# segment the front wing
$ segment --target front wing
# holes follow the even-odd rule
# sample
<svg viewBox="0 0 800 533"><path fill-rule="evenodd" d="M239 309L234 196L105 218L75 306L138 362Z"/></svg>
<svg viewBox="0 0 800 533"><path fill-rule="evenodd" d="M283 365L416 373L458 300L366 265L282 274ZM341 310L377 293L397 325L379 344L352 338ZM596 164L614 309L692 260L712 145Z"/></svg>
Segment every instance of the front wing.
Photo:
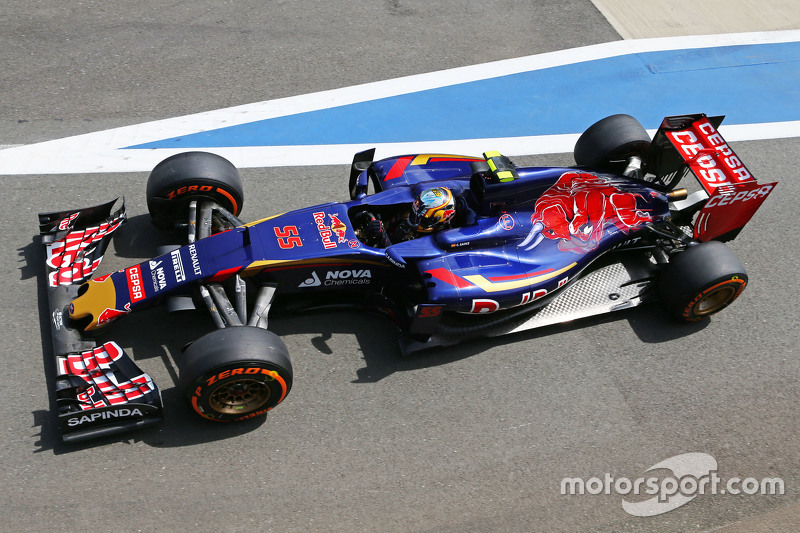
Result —
<svg viewBox="0 0 800 533"><path fill-rule="evenodd" d="M40 236L46 252L46 278L48 301L48 309L56 377L53 388L59 424L64 442L74 442L144 427L160 422L162 418L162 404L160 392L156 385L115 342L109 341L97 346L94 340L83 336L80 328L71 323L67 312L72 300L78 295L80 284L89 279L99 265L112 235L126 219L124 206L112 213L115 201L85 209L39 214Z"/></svg>

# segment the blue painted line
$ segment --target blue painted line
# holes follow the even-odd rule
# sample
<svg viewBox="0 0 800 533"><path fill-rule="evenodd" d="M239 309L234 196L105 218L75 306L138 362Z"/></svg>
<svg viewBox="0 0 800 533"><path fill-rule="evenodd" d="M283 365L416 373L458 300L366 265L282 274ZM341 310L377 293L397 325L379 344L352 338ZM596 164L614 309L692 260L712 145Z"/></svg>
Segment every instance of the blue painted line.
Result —
<svg viewBox="0 0 800 533"><path fill-rule="evenodd" d="M636 53L514 74L264 120L130 146L129 149L176 148L201 148L382 143L473 139L579 133L596 120L616 112L635 115L647 129L655 129L665 115L701 112L726 115L726 124L752 124L800 120L800 41Z"/></svg>

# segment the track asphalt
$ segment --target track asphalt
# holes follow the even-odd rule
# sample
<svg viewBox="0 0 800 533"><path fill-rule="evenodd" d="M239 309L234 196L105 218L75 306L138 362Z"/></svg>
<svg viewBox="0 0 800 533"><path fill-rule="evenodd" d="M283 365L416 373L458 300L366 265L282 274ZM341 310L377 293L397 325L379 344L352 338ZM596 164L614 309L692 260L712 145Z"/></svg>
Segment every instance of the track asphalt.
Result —
<svg viewBox="0 0 800 533"><path fill-rule="evenodd" d="M636 0L438 1L176 1L10 0L0 5L0 210L2 214L0 311L1 531L438 531L793 531L800 528L799 317L795 215L799 192L797 19L794 2L653 2ZM148 169L171 152L197 146L223 153L243 168L246 220L347 196L347 165L355 149L375 143L379 156L414 151L507 152L520 164L569 166L575 136L598 117L621 111L638 115L652 129L662 114L696 112L727 115L723 132L757 179L780 184L731 247L746 265L751 283L736 304L703 325L673 324L657 306L401 358L391 323L357 313L310 315L271 323L292 355L296 378L291 395L262 423L218 427L192 417L175 388L181 346L213 327L206 316L173 317L160 308L128 316L100 334L122 346L163 389L168 419L156 429L78 446L61 444L46 379L52 375L36 212L95 205L124 195L130 218L113 242L99 273L111 272L152 256L165 238L150 225L143 198ZM782 479L784 495L709 493L669 500L681 506L657 516L634 516L649 496L625 494L625 480L682 476L684 493L712 467L721 479ZM561 495L564 478L583 478L592 492Z"/></svg>

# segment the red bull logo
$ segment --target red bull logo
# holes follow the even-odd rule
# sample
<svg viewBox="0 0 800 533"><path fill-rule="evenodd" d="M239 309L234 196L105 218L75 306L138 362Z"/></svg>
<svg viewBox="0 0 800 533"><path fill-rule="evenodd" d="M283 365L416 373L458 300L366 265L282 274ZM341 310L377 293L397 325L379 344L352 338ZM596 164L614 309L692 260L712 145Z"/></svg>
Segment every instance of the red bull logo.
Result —
<svg viewBox="0 0 800 533"><path fill-rule="evenodd" d="M333 214L329 214L330 220L330 228L332 232L336 235L338 243L342 243L347 242L346 233L347 226L341 221L337 215Z"/></svg>
<svg viewBox="0 0 800 533"><path fill-rule="evenodd" d="M321 237L323 245L325 249L336 248L339 243L348 243L346 235L347 229L347 225L341 220L337 214L328 214L331 223L326 224L325 212L317 212L313 214L314 221Z"/></svg>
<svg viewBox="0 0 800 533"><path fill-rule="evenodd" d="M558 241L558 250L585 253L596 249L607 227L614 227L626 234L651 220L651 216L645 211L637 207L637 198L643 198L640 194L626 192L615 186L608 180L593 174L574 172L567 172L562 175L557 182L544 193L535 204L535 210L531 217L534 228L533 232L541 234L535 242L534 246L544 238Z"/></svg>
<svg viewBox="0 0 800 533"><path fill-rule="evenodd" d="M335 248L337 245L332 239L333 232L331 230L325 223L325 214L322 212L313 213L313 218L325 249Z"/></svg>
<svg viewBox="0 0 800 533"><path fill-rule="evenodd" d="M126 304L125 309L121 310L112 308L107 308L97 316L97 325L101 326L118 318L129 313L130 311L130 304Z"/></svg>

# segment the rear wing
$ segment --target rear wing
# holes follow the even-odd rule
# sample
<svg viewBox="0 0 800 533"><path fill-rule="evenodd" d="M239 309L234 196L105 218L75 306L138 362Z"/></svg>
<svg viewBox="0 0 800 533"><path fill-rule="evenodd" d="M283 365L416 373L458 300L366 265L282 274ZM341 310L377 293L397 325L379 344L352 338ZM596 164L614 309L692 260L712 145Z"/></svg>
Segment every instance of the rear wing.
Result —
<svg viewBox="0 0 800 533"><path fill-rule="evenodd" d="M690 172L694 175L704 190L706 199L694 223L694 238L700 241L718 240L725 241L733 239L750 219L777 184L777 182L762 184L758 182L717 130L724 117L708 117L704 114L665 117L653 139L648 159L648 169L663 182L672 182Z"/></svg>

